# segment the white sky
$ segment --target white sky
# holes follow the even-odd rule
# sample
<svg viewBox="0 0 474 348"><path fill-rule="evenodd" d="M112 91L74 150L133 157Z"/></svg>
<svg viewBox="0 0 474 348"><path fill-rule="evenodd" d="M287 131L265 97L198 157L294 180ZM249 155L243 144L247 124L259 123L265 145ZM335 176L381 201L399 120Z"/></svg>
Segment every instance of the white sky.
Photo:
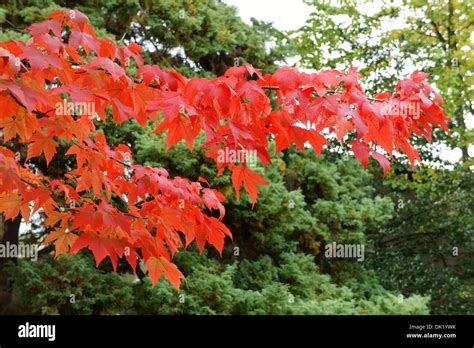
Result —
<svg viewBox="0 0 474 348"><path fill-rule="evenodd" d="M224 3L237 7L241 18L248 23L250 23L250 18L253 17L259 20L263 20L268 22L272 22L275 27L280 30L294 30L304 25L305 21L308 19L311 12L311 7L307 6L302 0L223 0Z"/></svg>
<svg viewBox="0 0 474 348"><path fill-rule="evenodd" d="M295 30L302 26L309 17L313 7L307 5L301 0L223 0L224 4L235 6L238 10L238 14L245 22L250 23L251 17L273 23L274 27L280 30ZM380 9L377 5L377 0L372 3L362 3L357 7L367 14L371 14ZM326 0L338 4L342 0ZM400 3L400 0L392 0L392 4ZM392 29L394 26L394 22L387 23ZM379 0L381 4L383 2Z"/></svg>

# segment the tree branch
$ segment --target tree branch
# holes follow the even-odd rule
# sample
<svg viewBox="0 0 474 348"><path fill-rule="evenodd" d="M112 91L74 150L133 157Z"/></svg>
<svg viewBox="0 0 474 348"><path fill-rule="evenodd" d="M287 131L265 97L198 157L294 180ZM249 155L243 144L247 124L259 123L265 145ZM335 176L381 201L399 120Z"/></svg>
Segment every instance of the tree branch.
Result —
<svg viewBox="0 0 474 348"><path fill-rule="evenodd" d="M432 19L431 22L431 23L434 29L436 35L441 42L446 43L446 39L442 36L438 26ZM446 49L443 45L443 50L447 50Z"/></svg>

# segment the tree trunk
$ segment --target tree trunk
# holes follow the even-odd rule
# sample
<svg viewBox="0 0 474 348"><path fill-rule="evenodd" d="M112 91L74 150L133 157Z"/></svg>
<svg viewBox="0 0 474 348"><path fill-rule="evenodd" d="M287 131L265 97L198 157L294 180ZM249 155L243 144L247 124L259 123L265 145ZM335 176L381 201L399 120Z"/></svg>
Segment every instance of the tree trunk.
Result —
<svg viewBox="0 0 474 348"><path fill-rule="evenodd" d="M4 268L8 261L12 261L16 263L16 258L12 258L0 257L0 314L10 314L12 309L12 291L11 286L5 273ZM16 219L12 220L5 221L2 215L0 213L0 244L6 247L7 243L10 245L18 245L19 235L19 230L21 222L21 216L19 215Z"/></svg>

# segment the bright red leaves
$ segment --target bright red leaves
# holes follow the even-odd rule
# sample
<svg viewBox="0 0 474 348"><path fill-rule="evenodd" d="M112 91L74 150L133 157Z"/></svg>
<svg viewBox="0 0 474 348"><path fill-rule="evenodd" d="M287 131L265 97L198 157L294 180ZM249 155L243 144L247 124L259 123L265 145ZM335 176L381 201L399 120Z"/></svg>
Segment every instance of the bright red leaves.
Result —
<svg viewBox="0 0 474 348"><path fill-rule="evenodd" d="M162 275L178 289L183 275L171 261L174 254L195 240L201 251L208 242L222 252L225 236L232 237L231 233L221 221L224 215L224 196L215 190L203 187L200 182L207 184L205 178L193 183L183 178L170 178L166 170L134 165L130 150L125 144L111 149L103 134L96 131L92 118L106 119L107 112L117 124L132 118L144 126L149 118L157 124L156 133L167 132L167 148L184 139L191 151L196 136L202 131L206 134L206 155L215 161L220 173L227 167L238 198L242 185L255 205L260 185L268 185L261 175L252 169L258 159L265 166L270 162L269 139L274 138L277 152L290 147L293 142L302 152L309 144L319 154L328 143L325 136L333 132L342 142L351 131L358 136L351 144L352 151L366 168L371 155L387 173L390 164L381 149L391 156L393 151L404 151L413 164L420 156L408 142L413 133L430 139L432 127L439 125L447 129L441 98L425 81L426 74L418 72L397 84L396 93L378 94L375 100L367 97L358 83L359 76L353 67L346 74L335 69L309 74L283 67L271 75L263 75L250 65L231 68L223 76L212 79L189 79L172 70L164 71L156 66L144 65L137 44L123 45L109 39L99 39L83 14L76 10L52 12L47 21L31 25L32 39L28 42L0 42L0 127L4 142L12 141L27 148L27 161L44 155L47 166L55 156L60 142L69 146L66 156L75 160L75 167L66 169L65 178L52 180L20 162L20 156L0 145L0 211L9 220L21 214L26 221L33 210L42 209L46 217L44 223L53 230L44 242L55 242L56 253L75 253L84 248L91 249L98 264L109 256L115 269L119 258L125 258L135 270L138 259L143 259L154 285ZM139 68L136 76L130 76L127 70L131 58ZM221 152L256 155L223 159ZM276 93L277 105L272 111L269 95ZM219 210L219 219L202 212ZM119 208L111 204L112 198L123 201Z"/></svg>

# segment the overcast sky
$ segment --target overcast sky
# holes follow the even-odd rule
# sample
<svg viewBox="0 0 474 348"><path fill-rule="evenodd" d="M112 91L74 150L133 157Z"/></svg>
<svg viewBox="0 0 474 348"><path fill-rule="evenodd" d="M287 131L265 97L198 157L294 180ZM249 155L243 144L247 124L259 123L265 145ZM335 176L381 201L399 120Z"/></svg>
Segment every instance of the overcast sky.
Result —
<svg viewBox="0 0 474 348"><path fill-rule="evenodd" d="M259 20L263 20L268 22L272 22L275 27L280 30L292 30L297 29L302 26L309 17L312 8L304 4L302 0L224 0L223 2L229 5L232 5L238 8L240 17L245 21L250 23L250 18L253 17Z"/></svg>

